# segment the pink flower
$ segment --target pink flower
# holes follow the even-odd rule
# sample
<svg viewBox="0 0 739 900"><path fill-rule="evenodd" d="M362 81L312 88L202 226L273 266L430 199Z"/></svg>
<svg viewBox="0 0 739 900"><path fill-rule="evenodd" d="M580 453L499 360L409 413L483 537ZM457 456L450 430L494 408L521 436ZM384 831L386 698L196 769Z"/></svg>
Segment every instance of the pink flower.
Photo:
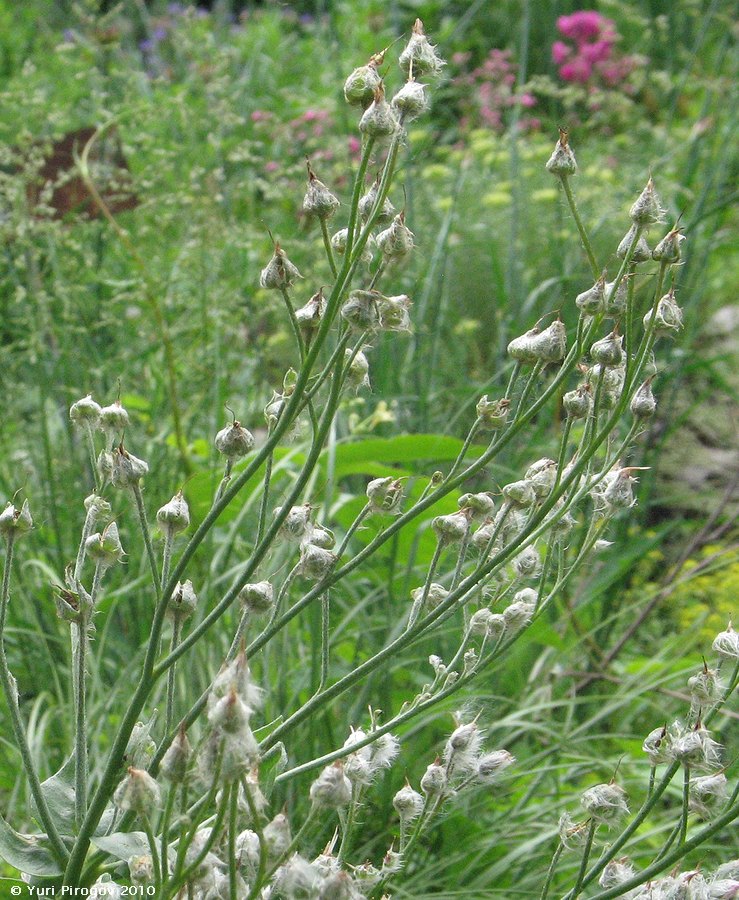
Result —
<svg viewBox="0 0 739 900"><path fill-rule="evenodd" d="M581 83L586 83L590 78L592 74L592 66L587 60L579 56L560 67L559 72L562 79L568 82Z"/></svg>
<svg viewBox="0 0 739 900"><path fill-rule="evenodd" d="M268 161L265 165L265 171L268 173L272 173L278 170L280 167L279 163L275 161Z"/></svg>
<svg viewBox="0 0 739 900"><path fill-rule="evenodd" d="M581 55L589 62L593 64L605 61L610 58L612 51L612 44L608 41L604 40L600 40L595 42L583 44L580 48Z"/></svg>
<svg viewBox="0 0 739 900"><path fill-rule="evenodd" d="M361 143L359 139L353 136L348 139L348 146L349 152L351 156L357 156L361 151Z"/></svg>
<svg viewBox="0 0 739 900"><path fill-rule="evenodd" d="M519 103L526 108L530 108L536 105L536 98L532 94L528 93L524 93L517 98Z"/></svg>
<svg viewBox="0 0 739 900"><path fill-rule="evenodd" d="M571 48L562 41L555 41L552 45L551 51L553 60L555 64L560 65L566 61L572 54Z"/></svg>
<svg viewBox="0 0 739 900"><path fill-rule="evenodd" d="M252 122L259 122L267 120L271 117L271 114L268 112L260 110L256 110L252 112L250 117Z"/></svg>
<svg viewBox="0 0 739 900"><path fill-rule="evenodd" d="M599 36L606 21L600 13L592 10L580 10L568 16L562 16L557 19L557 28L562 35L580 43Z"/></svg>

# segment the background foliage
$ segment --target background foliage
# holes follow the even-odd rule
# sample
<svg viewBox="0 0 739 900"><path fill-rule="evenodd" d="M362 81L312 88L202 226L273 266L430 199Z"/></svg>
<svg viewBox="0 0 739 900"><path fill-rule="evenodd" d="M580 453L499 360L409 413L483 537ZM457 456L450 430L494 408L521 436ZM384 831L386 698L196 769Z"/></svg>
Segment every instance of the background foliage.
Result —
<svg viewBox="0 0 739 900"><path fill-rule="evenodd" d="M329 481L340 486L339 499L326 516L340 528L353 520L367 477L428 473L456 455L480 394L504 389L506 342L554 309L571 318L573 297L589 279L572 223L544 166L559 122L569 123L583 174L577 197L601 258L608 257L629 206L651 171L672 218L681 217L689 248L677 285L687 324L657 382L660 416L639 454L645 472L638 508L595 570L568 590L558 622L544 623L468 703L480 711L491 738L517 754L520 772L503 796L480 795L453 809L433 835L408 891L471 896L529 896L553 849L553 828L564 797L611 775L621 755L637 751L643 735L679 710L686 677L736 607L736 457L731 413L736 387L737 259L729 241L735 216L735 123L730 110L736 65L727 4L697 0L599 3L620 32L619 52L639 58L629 84L611 90L562 82L550 54L558 17L578 7L559 2L399 2L215 4L211 12L184 4L126 2L101 15L96 3L0 1L0 385L4 414L0 438L0 497L23 488L40 514L24 549L9 634L11 666L19 681L34 750L47 774L58 769L71 726L64 634L55 617L50 586L76 552L85 453L67 418L68 403L89 391L107 403L120 393L152 471L146 487L151 504L164 501L179 483L200 516L220 473L210 439L226 420L226 402L255 433L263 427L262 407L294 358L279 302L258 287L258 272L270 254L269 228L301 270L320 255L320 235L299 218L307 154L320 178L346 200L355 122L340 94L345 74L421 17L451 63L429 127L410 132L402 168L407 216L421 249L397 286L414 298L414 332L406 341L380 342L373 353L372 390L346 402L313 494L319 504ZM144 266L140 268L106 221L30 207L24 182L41 147L75 129L114 121L131 174L139 206L118 216ZM411 547L396 543L354 582L355 595L338 598L348 634L338 653L347 668L392 630L434 552L431 537ZM132 675L147 628L147 611L136 591L146 574L128 569L106 592L96 638L101 661L91 703L105 733L107 687ZM425 658L440 647L418 645L416 659L385 673L342 709L339 729L329 719L313 722L305 753L327 732L333 745L371 703L388 710L424 679ZM255 490L225 520L195 569L206 595L238 570L243 527L259 493ZM543 420L502 466L486 473L486 485L500 483L554 446L553 423ZM439 715L403 736L410 773L417 776L449 727ZM9 818L26 808L12 746L0 741L0 793ZM297 688L312 664L310 627L273 667L274 676ZM230 638L225 631L217 641L194 650L186 675L192 696L204 689ZM366 815L368 856L391 813L392 783ZM299 433L277 464L289 473L301 462ZM736 749L736 720L725 716L721 741ZM624 783L641 784L645 768L627 762ZM123 516L123 546L138 546L134 525ZM494 48L510 54L491 69L484 66ZM361 620L367 647L353 634ZM490 847L487 833L506 835Z"/></svg>

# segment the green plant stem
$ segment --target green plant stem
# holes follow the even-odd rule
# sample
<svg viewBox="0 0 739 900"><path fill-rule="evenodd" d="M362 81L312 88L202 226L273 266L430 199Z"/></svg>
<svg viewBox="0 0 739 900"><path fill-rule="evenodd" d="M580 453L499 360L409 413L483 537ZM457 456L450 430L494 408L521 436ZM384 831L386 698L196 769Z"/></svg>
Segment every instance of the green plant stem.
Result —
<svg viewBox="0 0 739 900"><path fill-rule="evenodd" d="M368 502L357 515L349 527L336 553L337 560L341 559L352 536L360 526L364 520L371 512L371 506Z"/></svg>
<svg viewBox="0 0 739 900"><path fill-rule="evenodd" d="M690 766L685 764L684 769L683 785L682 804L680 824L678 839L678 846L684 845L686 839L687 833L690 794Z"/></svg>
<svg viewBox="0 0 739 900"><path fill-rule="evenodd" d="M236 841L238 830L238 784L233 784L231 788L231 793L229 807L228 838L229 895L229 900L238 900L238 880L237 882L238 870L236 852Z"/></svg>
<svg viewBox="0 0 739 900"><path fill-rule="evenodd" d="M94 490L97 494L100 488L100 478L97 466L97 458L95 450L93 428L89 421L85 421L85 429L86 439L93 479Z"/></svg>
<svg viewBox="0 0 739 900"><path fill-rule="evenodd" d="M593 277L597 281L600 275L600 270L594 253L593 248L576 204L574 193L570 183L568 174L562 173L559 177L571 212L579 233L583 247L587 257Z"/></svg>
<svg viewBox="0 0 739 900"><path fill-rule="evenodd" d="M443 540L439 539L436 546L426 577L420 597L414 602L409 615L406 631L412 630L422 609L427 601L431 586L444 546Z"/></svg>
<svg viewBox="0 0 739 900"><path fill-rule="evenodd" d="M571 895L574 900L580 895L583 885L583 881L587 868L597 824L595 820L591 820L588 829L576 882L574 887L571 892Z"/></svg>
<svg viewBox="0 0 739 900"><path fill-rule="evenodd" d="M148 815L142 815L141 818L144 831L146 835L151 855L154 874L155 897L159 895L163 883L162 872L160 866L159 856L156 838L153 832Z"/></svg>
<svg viewBox="0 0 739 900"><path fill-rule="evenodd" d="M162 569L160 581L161 590L163 590L168 580L171 563L172 553L174 541L174 533L172 529L164 526L164 539L162 559Z"/></svg>
<svg viewBox="0 0 739 900"><path fill-rule="evenodd" d="M176 666L174 665L168 670L167 681L166 707L165 718L165 734L169 734L173 724ZM180 615L175 615L173 621L173 627L170 648L170 652L176 649L179 643L181 633L182 619Z"/></svg>
<svg viewBox="0 0 739 900"><path fill-rule="evenodd" d="M326 219L323 216L320 220L321 231L327 259L332 274L335 279L337 276L337 269L335 261Z"/></svg>
<svg viewBox="0 0 739 900"><path fill-rule="evenodd" d="M249 810L251 817L251 824L253 829L257 835L259 842L259 856L257 870L247 900L256 900L264 883L267 864L267 848L260 819L260 815L253 797L250 786L245 778L241 778L241 783Z"/></svg>
<svg viewBox="0 0 739 900"><path fill-rule="evenodd" d="M162 887L166 888L169 877L168 852L169 832L172 811L176 797L176 784L170 783L168 787L164 810L160 826L161 834L161 861Z"/></svg>
<svg viewBox="0 0 739 900"><path fill-rule="evenodd" d="M259 543L263 536L266 522L272 474L274 456L273 452L269 452L265 461L265 471L263 481L262 495L260 501L256 542ZM270 421L267 432L268 441L273 429L273 423Z"/></svg>
<svg viewBox="0 0 739 900"><path fill-rule="evenodd" d="M161 581L158 570L156 558L151 540L141 488L137 481L132 488L132 492L134 496L141 530L144 541L152 575L154 585L158 597L164 598L165 595L161 588ZM166 593L167 599L171 590Z"/></svg>
<svg viewBox="0 0 739 900"><path fill-rule="evenodd" d="M68 852L59 834L48 807L33 760L24 729L18 701L17 683L9 670L5 650L5 630L10 592L10 575L14 552L14 536L11 532L6 539L6 555L0 592L0 679L10 714L10 721L13 733L39 817L48 837L51 851L58 864L63 868L68 857Z"/></svg>
<svg viewBox="0 0 739 900"><path fill-rule="evenodd" d="M74 676L73 680L75 711L75 820L77 827L81 827L87 807L87 786L89 774L88 767L86 697L86 663L88 644L88 630L90 623L90 617L95 607L104 569L99 561L96 565L90 594L92 610L82 610L80 623L71 627L76 630L76 653L74 657Z"/></svg>
<svg viewBox="0 0 739 900"><path fill-rule="evenodd" d="M649 881L662 872L671 867L714 835L719 834L730 824L739 817L739 804L736 804L689 840L677 847L668 855L644 869L628 880L615 887L599 893L593 896L592 900L608 900L622 896L628 891Z"/></svg>
<svg viewBox="0 0 739 900"><path fill-rule="evenodd" d="M460 451L446 476L446 480L451 479L460 466L464 461L466 455L473 441L481 426L481 419L478 417L473 424L467 435Z"/></svg>
<svg viewBox="0 0 739 900"><path fill-rule="evenodd" d="M564 849L564 845L560 842L555 851L552 860L548 869L546 878L539 900L547 900L553 879L559 859Z"/></svg>

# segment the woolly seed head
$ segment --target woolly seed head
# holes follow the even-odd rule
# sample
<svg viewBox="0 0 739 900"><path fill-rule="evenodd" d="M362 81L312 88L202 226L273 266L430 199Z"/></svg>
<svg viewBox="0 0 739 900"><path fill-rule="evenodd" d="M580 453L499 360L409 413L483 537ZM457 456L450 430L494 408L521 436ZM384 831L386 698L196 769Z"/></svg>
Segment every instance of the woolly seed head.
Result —
<svg viewBox="0 0 739 900"><path fill-rule="evenodd" d="M157 521L164 532L168 531L172 534L177 534L187 529L190 523L190 517L189 508L181 489L170 501L159 509L157 513Z"/></svg>
<svg viewBox="0 0 739 900"><path fill-rule="evenodd" d="M506 398L498 400L489 400L487 395L483 395L478 402L476 406L476 411L479 423L482 428L489 431L496 430L504 426L507 418L510 406L510 401Z"/></svg>
<svg viewBox="0 0 739 900"><path fill-rule="evenodd" d="M359 105L366 109L373 101L375 92L382 82L377 70L385 54L381 54L372 57L366 65L354 69L347 78L344 85L344 95L347 102L352 105Z"/></svg>
<svg viewBox="0 0 739 900"><path fill-rule="evenodd" d="M731 622L729 622L725 631L719 633L713 641L712 648L720 658L725 659L739 660L739 634L735 631Z"/></svg>
<svg viewBox="0 0 739 900"><path fill-rule="evenodd" d="M139 482L149 471L148 465L145 461L134 456L127 451L121 442L110 454L110 480L114 486L122 488L135 488Z"/></svg>
<svg viewBox="0 0 739 900"><path fill-rule="evenodd" d="M19 509L12 503L8 503L0 514L0 535L7 539L16 537L27 533L33 528L33 523L28 502L26 499Z"/></svg>
<svg viewBox="0 0 739 900"><path fill-rule="evenodd" d="M69 413L70 420L78 427L88 427L96 429L100 421L101 407L92 398L89 394L87 396L73 403L70 408Z"/></svg>
<svg viewBox="0 0 739 900"><path fill-rule="evenodd" d="M674 289L672 289L659 300L654 317L654 326L655 334L659 336L673 336L683 328L683 316L682 311L675 299ZM643 323L646 330L652 320L652 311L650 310L644 316Z"/></svg>
<svg viewBox="0 0 739 900"><path fill-rule="evenodd" d="M183 582L178 582L168 602L167 611L169 616L174 619L178 619L182 622L189 618L193 613L197 606L198 599L190 579Z"/></svg>
<svg viewBox="0 0 739 900"><path fill-rule="evenodd" d="M232 462L245 456L254 448L254 437L248 430L243 427L239 421L235 420L218 432L214 442L218 452Z"/></svg>
<svg viewBox="0 0 739 900"><path fill-rule="evenodd" d="M394 514L398 512L403 496L401 480L390 477L384 477L371 480L365 489L371 511L377 513Z"/></svg>
<svg viewBox="0 0 739 900"><path fill-rule="evenodd" d="M569 136L568 132L560 128L559 131L559 138L551 155L546 165L547 171L557 176L561 176L574 175L577 171L577 165L573 151L569 143Z"/></svg>
<svg viewBox="0 0 739 900"><path fill-rule="evenodd" d="M144 770L129 767L126 776L116 789L113 798L115 805L124 812L131 811L147 816L159 808L161 797L160 788L154 779Z"/></svg>
<svg viewBox="0 0 739 900"><path fill-rule="evenodd" d="M630 209L630 217L636 225L647 226L661 221L664 215L664 210L657 194L653 180L650 176L646 185L639 196Z"/></svg>
<svg viewBox="0 0 739 900"><path fill-rule="evenodd" d="M340 759L325 768L311 786L309 794L311 800L315 807L336 809L343 808L351 802L352 792L351 783L344 772L344 766Z"/></svg>
<svg viewBox="0 0 739 900"><path fill-rule="evenodd" d="M409 80L392 98L391 105L397 112L403 116L404 121L409 121L416 118L428 109L429 104L425 92L426 86L413 80Z"/></svg>
<svg viewBox="0 0 739 900"><path fill-rule="evenodd" d="M423 809L424 803L423 796L407 784L397 792L393 799L393 805L399 817L401 822L404 826L418 818Z"/></svg>
<svg viewBox="0 0 739 900"><path fill-rule="evenodd" d="M276 289L281 290L287 288L297 279L302 277L298 269L288 258L278 243L276 243L272 257L265 268L261 271L260 280L260 287L267 289Z"/></svg>
<svg viewBox="0 0 739 900"><path fill-rule="evenodd" d="M317 178L311 167L310 162L307 162L308 184L303 202L303 211L309 217L313 217L324 221L333 216L340 204L338 198L330 191L326 185Z"/></svg>
<svg viewBox="0 0 739 900"><path fill-rule="evenodd" d="M581 805L596 822L609 826L616 823L629 813L626 792L619 786L612 782L593 786L583 793L581 799Z"/></svg>
<svg viewBox="0 0 739 900"><path fill-rule="evenodd" d="M663 239L659 241L652 251L652 258L655 260L675 264L681 259L681 245L686 238L680 233L680 229L676 226L667 233Z"/></svg>
<svg viewBox="0 0 739 900"><path fill-rule="evenodd" d="M239 593L238 600L244 608L255 614L259 614L268 612L273 608L274 602L274 589L272 584L266 580L262 582L246 584Z"/></svg>
<svg viewBox="0 0 739 900"><path fill-rule="evenodd" d="M651 251L648 245L644 234L640 234L635 247L630 258L632 262L637 263L645 262L651 259ZM622 239L617 248L616 254L621 259L625 259L636 237L637 231L637 225L632 225Z"/></svg>
<svg viewBox="0 0 739 900"><path fill-rule="evenodd" d="M118 528L116 522L110 522L101 533L96 533L89 536L85 543L86 554L105 569L121 561L125 555L120 539Z"/></svg>
<svg viewBox="0 0 739 900"><path fill-rule="evenodd" d="M387 101L382 82L374 90L372 101L363 114L359 123L359 129L361 133L375 139L379 139L391 136L399 129L399 122L395 111Z"/></svg>
<svg viewBox="0 0 739 900"><path fill-rule="evenodd" d="M409 78L415 76L438 76L446 62L438 56L435 46L430 44L424 30L422 22L418 17L414 24L410 38L406 46L399 56L399 62L400 66Z"/></svg>
<svg viewBox="0 0 739 900"><path fill-rule="evenodd" d="M111 404L101 408L98 423L98 428L110 438L121 438L130 423L129 415L125 408L121 404L120 400L116 400Z"/></svg>

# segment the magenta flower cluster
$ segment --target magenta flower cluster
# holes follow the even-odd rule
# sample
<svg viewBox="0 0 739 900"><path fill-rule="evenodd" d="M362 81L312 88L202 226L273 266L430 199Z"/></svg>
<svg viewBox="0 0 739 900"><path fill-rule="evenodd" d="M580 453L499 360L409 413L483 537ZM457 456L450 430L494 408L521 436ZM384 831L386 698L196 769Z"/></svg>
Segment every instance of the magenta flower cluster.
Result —
<svg viewBox="0 0 739 900"><path fill-rule="evenodd" d="M479 67L453 78L453 84L458 88L463 99L463 115L459 125L463 130L479 126L488 127L496 131L502 131L505 126L504 117L506 111L516 106L529 110L537 104L536 98L529 92L516 92L516 67L510 50L493 49ZM519 127L523 130L536 130L539 126L539 119L524 115L519 120ZM453 65L463 68L470 58L470 53L457 53L452 58Z"/></svg>
<svg viewBox="0 0 739 900"><path fill-rule="evenodd" d="M580 10L569 15L558 17L557 28L564 40L555 41L552 46L552 59L558 67L560 78L571 83L588 84L598 80L608 87L614 87L622 83L633 70L635 63L632 57L617 55L614 49L619 36L613 21L592 10Z"/></svg>

